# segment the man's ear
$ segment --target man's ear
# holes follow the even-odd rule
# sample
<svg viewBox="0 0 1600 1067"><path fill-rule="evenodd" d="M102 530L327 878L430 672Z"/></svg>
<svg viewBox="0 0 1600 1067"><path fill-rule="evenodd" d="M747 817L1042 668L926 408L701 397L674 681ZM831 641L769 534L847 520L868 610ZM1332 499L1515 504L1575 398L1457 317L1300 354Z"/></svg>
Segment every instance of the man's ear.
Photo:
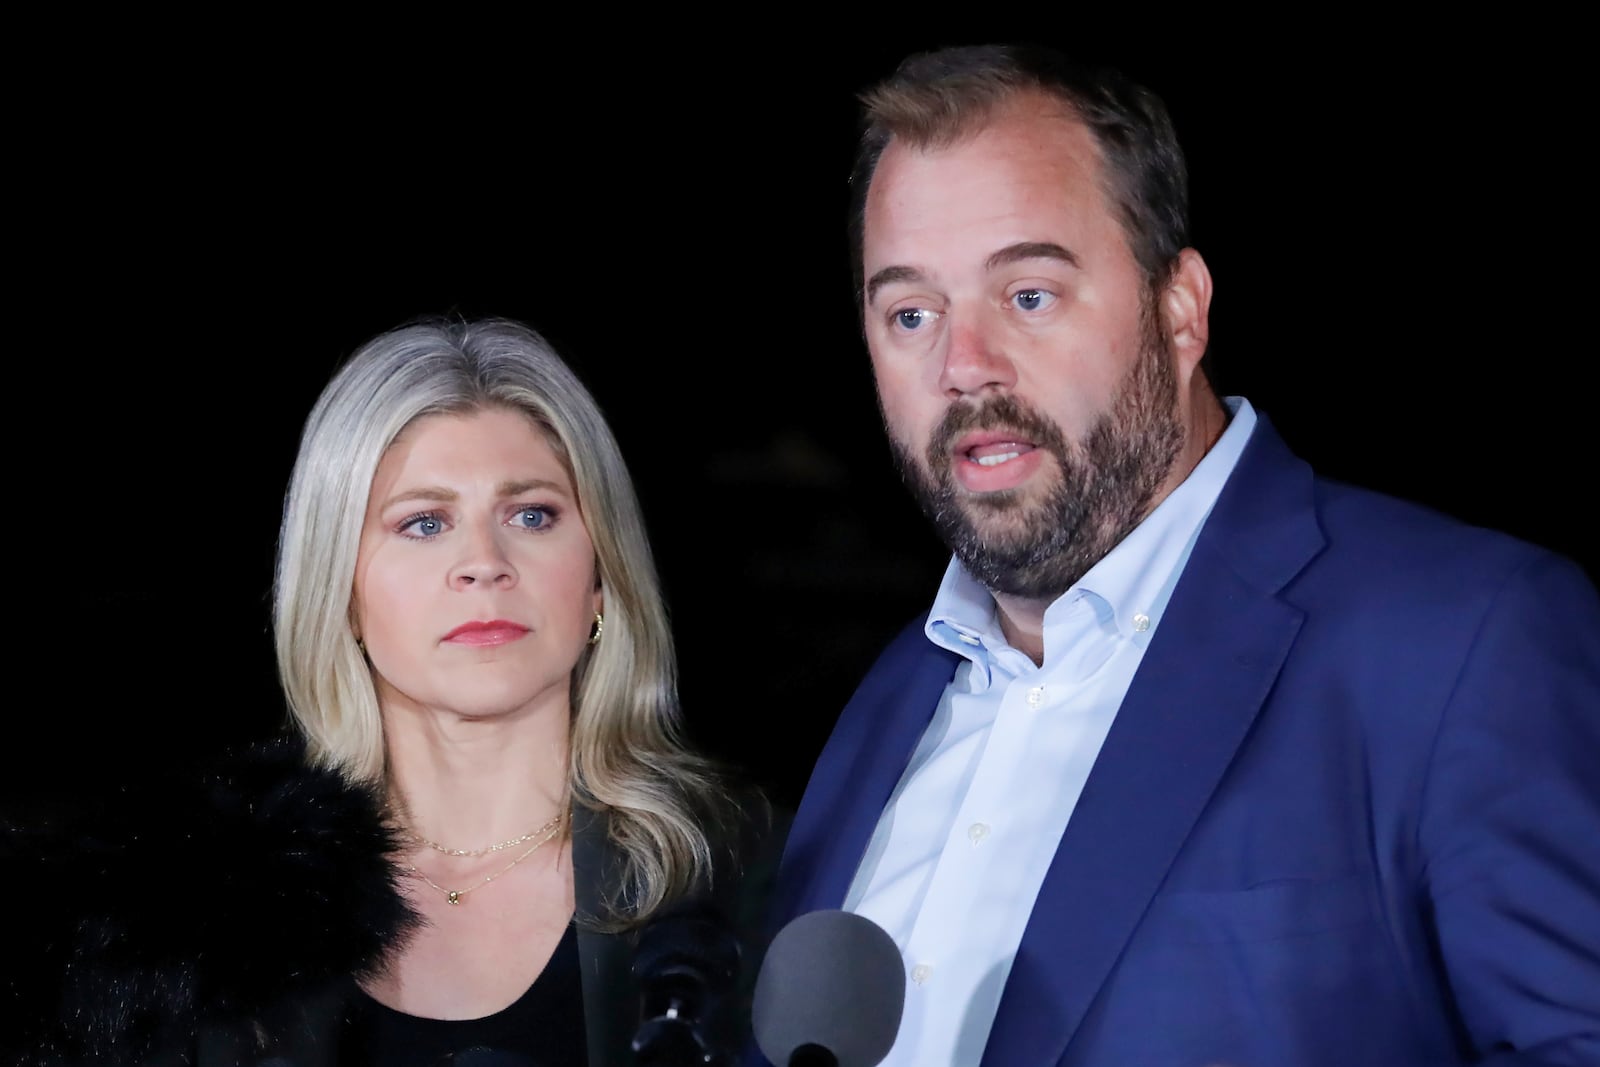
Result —
<svg viewBox="0 0 1600 1067"><path fill-rule="evenodd" d="M1206 352L1209 336L1209 309L1212 293L1212 281L1209 270L1199 252L1191 248L1184 248L1179 254L1176 265L1161 295L1159 305L1164 331L1177 362L1181 378L1186 381L1193 372Z"/></svg>

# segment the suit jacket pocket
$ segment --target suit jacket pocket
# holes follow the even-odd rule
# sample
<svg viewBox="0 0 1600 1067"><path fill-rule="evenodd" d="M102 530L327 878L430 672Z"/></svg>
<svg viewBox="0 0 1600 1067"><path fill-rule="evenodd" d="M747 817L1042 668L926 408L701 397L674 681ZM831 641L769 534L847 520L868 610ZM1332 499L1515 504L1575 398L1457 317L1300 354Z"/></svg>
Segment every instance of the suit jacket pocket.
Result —
<svg viewBox="0 0 1600 1067"><path fill-rule="evenodd" d="M1328 879L1285 879L1236 890L1173 890L1157 894L1146 913L1140 929L1141 939L1168 944L1198 944L1239 942L1263 942L1313 936L1370 924L1376 920L1376 905L1372 899L1370 881L1359 873Z"/></svg>
<svg viewBox="0 0 1600 1067"><path fill-rule="evenodd" d="M1370 1064L1403 1062L1416 1037L1412 1005L1400 983L1369 875L1355 873L1327 879L1282 879L1238 889L1174 889L1156 895L1098 1002L1090 1045L1082 1061L1134 1064Z"/></svg>

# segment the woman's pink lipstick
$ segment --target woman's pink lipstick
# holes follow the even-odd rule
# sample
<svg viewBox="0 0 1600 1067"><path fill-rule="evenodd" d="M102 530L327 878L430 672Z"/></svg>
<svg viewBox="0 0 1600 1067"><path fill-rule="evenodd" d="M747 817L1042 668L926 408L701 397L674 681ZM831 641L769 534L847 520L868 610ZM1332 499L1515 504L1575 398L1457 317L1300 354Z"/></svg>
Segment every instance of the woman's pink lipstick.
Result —
<svg viewBox="0 0 1600 1067"><path fill-rule="evenodd" d="M455 628L441 639L445 642L484 647L505 644L518 639L529 632L527 627L507 620L471 621Z"/></svg>

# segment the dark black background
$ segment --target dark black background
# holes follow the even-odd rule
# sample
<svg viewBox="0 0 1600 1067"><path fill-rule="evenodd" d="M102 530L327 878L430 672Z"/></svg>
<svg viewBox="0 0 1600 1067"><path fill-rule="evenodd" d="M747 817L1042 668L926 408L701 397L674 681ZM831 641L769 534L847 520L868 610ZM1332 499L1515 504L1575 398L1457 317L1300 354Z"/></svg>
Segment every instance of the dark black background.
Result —
<svg viewBox="0 0 1600 1067"><path fill-rule="evenodd" d="M1047 40L1122 65L1166 96L1191 159L1194 235L1216 278L1212 344L1221 389L1245 394L1322 470L1563 550L1600 574L1596 540L1578 514L1592 494L1593 175L1585 166L1594 105L1572 56L1578 33L1558 24L1411 26L1319 21L1231 27L1131 15L1123 26L999 24L884 31L784 17L759 33L735 21L641 27L599 8L619 26L554 36L531 25L392 25L365 35L310 25L96 26L92 41L58 33L41 55L14 44L29 74L11 134L12 464L22 498L14 516L13 693L3 799L14 807L96 798L118 783L178 776L215 747L270 730L281 718L267 632L272 553L282 495L303 416L337 361L369 336L422 313L509 314L545 332L591 387L612 420L638 482L680 648L685 715L694 738L792 803L841 705L882 641L932 598L945 558L890 470L850 298L843 223L856 91L913 48L994 38Z"/></svg>

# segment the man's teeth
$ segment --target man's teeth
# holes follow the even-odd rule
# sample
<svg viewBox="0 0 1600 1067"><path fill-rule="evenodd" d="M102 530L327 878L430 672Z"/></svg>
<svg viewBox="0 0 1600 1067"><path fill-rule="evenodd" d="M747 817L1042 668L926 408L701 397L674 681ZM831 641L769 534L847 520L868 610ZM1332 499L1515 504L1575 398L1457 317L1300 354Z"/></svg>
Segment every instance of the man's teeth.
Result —
<svg viewBox="0 0 1600 1067"><path fill-rule="evenodd" d="M1013 451L1005 453L991 455L975 458L975 462L981 465L992 467L1018 457L1022 453Z"/></svg>

